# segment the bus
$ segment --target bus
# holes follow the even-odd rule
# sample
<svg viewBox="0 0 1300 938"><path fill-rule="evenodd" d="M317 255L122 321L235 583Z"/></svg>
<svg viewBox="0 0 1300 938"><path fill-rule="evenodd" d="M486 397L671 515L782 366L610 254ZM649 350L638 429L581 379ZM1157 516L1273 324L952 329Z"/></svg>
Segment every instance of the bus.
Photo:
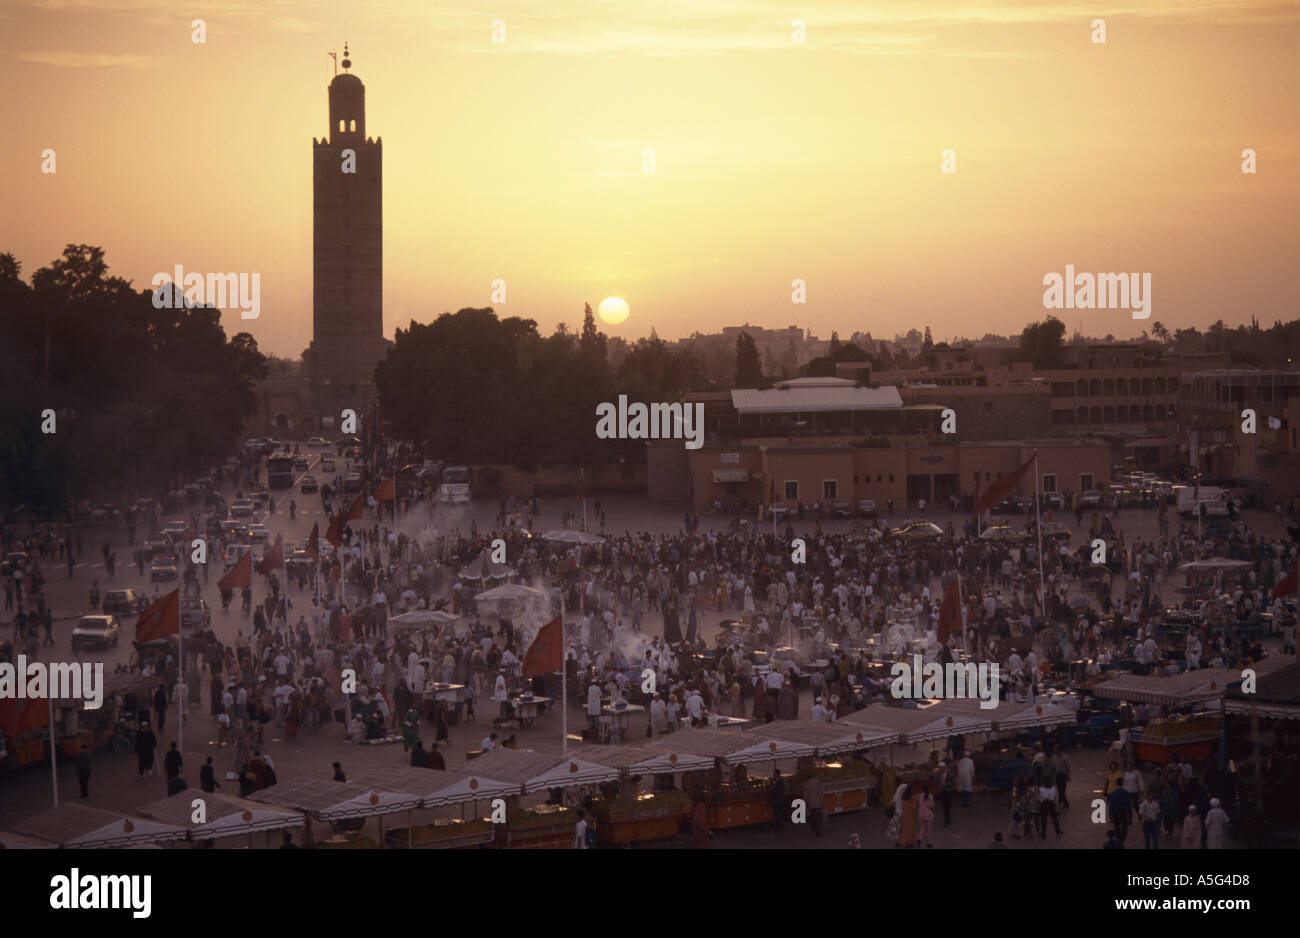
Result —
<svg viewBox="0 0 1300 938"><path fill-rule="evenodd" d="M463 466L449 466L443 470L439 492L440 501L447 503L453 503L466 502L470 500L470 472L468 468Z"/></svg>
<svg viewBox="0 0 1300 938"><path fill-rule="evenodd" d="M293 455L288 453L277 453L267 456L267 486L272 489L280 489L292 487L294 478Z"/></svg>

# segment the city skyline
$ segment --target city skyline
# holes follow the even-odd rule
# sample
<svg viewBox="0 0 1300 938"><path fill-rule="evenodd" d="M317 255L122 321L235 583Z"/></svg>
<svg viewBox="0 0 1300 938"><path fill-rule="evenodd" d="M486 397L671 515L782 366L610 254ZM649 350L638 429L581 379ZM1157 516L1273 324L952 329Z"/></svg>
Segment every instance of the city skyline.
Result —
<svg viewBox="0 0 1300 938"><path fill-rule="evenodd" d="M466 3L431 11L412 3L344 4L321 14L307 4L202 4L183 16L149 2L120 7L11 5L0 17L24 94L13 102L14 142L0 159L6 180L4 245L30 275L74 241L102 245L111 271L144 289L158 270L258 271L264 292L257 320L224 314L226 332L250 331L266 351L295 359L310 342L312 301L310 140L329 134L324 92L346 39L367 92L369 135L385 140L384 334L459 308L492 306L499 314L580 327L583 303L620 295L632 306L628 321L602 330L633 342L653 329L666 340L747 322L773 330L796 325L820 338L869 330L879 340L931 325L936 339L1008 334L1051 313L1082 334L1130 339L1157 321L1169 328L1296 318L1288 261L1300 246L1291 212L1300 191L1293 52L1300 25L1291 3L1146 4L1139 14L1004 1L979 7L943 2L867 7L761 5L741 16L720 5L609 8L581 1L537 14L513 3L487 14ZM1134 320L1126 310L1045 310L1042 277L1066 269L1143 272L1152 278L1150 319ZM41 173L44 149L56 150L57 173ZM806 282L807 304L791 303L794 280ZM194 17L205 18L206 43L192 42ZM1256 151L1257 173L1240 171L1246 148ZM1092 42L1095 18L1106 19L1106 44ZM492 301L495 279L506 281L507 302ZM793 17L805 23L806 43L792 40ZM941 172L945 149L954 150L956 173ZM654 149L654 173L644 173L645 149Z"/></svg>

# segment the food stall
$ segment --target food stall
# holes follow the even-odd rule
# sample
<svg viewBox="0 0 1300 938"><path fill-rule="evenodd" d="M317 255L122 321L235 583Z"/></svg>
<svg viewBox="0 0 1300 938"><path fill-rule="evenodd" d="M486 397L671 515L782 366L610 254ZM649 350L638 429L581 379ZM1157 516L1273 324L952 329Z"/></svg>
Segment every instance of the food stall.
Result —
<svg viewBox="0 0 1300 938"><path fill-rule="evenodd" d="M377 789L352 783L306 779L292 782L283 782L251 794L250 801L299 811L310 819L329 823L336 833L326 840L306 845L324 848L374 849L384 841L383 817L388 814L409 811L420 806L420 796L409 793ZM378 826L378 838L371 838L360 834L368 817L376 817ZM304 841L312 838L311 824L305 826Z"/></svg>
<svg viewBox="0 0 1300 938"><path fill-rule="evenodd" d="M549 790L591 785L617 780L620 769L579 758L559 756L526 751L500 749L480 755L473 763L474 770L484 777L517 786L517 794L507 798L506 824L496 826L494 847L507 849L530 848L554 849L571 847L578 815L574 809L559 805L538 805L527 808L520 807L518 796Z"/></svg>
<svg viewBox="0 0 1300 938"><path fill-rule="evenodd" d="M46 841L61 848L76 849L98 849L169 843L186 839L187 832L184 827L175 824L129 816L73 802L68 802L51 809L18 821L12 826L15 832Z"/></svg>
<svg viewBox="0 0 1300 938"><path fill-rule="evenodd" d="M193 843L211 842L228 837L248 837L248 847L253 847L253 833L266 832L268 847L270 832L300 828L306 823L304 817L298 812L251 804L245 800L217 792L209 793L192 793L192 797L169 797L138 807L137 814L146 819L179 827L186 831L185 839ZM192 804L196 798L204 801L204 821L200 823L194 820L195 810Z"/></svg>
<svg viewBox="0 0 1300 938"><path fill-rule="evenodd" d="M691 797L677 788L644 792L638 792L638 784L643 774L652 774L642 766L657 764L664 753L642 746L622 746L616 747L588 746L579 751L586 760L619 769L620 774L616 785L602 785L602 795L591 804L597 838L603 843L625 844L670 838L679 832L681 824L689 818L692 808ZM710 759L704 767L713 765Z"/></svg>
<svg viewBox="0 0 1300 938"><path fill-rule="evenodd" d="M891 745L898 739L898 733L890 731L847 727L843 724L779 721L749 730L748 734L759 738L799 744L812 748L813 752L800 760L799 769L790 784L790 789L797 796L805 778L813 773L822 781L823 809L830 815L860 809L867 805L869 790L874 787L875 777L867 764L857 760L837 758L843 754Z"/></svg>
<svg viewBox="0 0 1300 938"><path fill-rule="evenodd" d="M355 784L365 787L419 795L421 814L428 815L431 810L458 805L462 808L461 817L424 817L416 824L413 811L408 812L407 826L388 829L384 835L385 847L397 849L442 849L471 848L491 843L496 836L490 820L479 816L478 803L496 798L517 796L521 788L518 784L490 779L469 770L452 771L432 770L427 768L399 766L356 778Z"/></svg>

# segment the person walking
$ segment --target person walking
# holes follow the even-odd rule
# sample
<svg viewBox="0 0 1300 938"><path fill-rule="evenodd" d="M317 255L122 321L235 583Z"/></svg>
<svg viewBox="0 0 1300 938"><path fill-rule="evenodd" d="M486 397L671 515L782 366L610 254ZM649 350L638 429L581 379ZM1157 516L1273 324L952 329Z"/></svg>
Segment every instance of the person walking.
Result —
<svg viewBox="0 0 1300 938"><path fill-rule="evenodd" d="M970 807L973 791L973 783L975 767L969 750L965 750L957 766L957 785L963 807Z"/></svg>
<svg viewBox="0 0 1300 938"><path fill-rule="evenodd" d="M1183 820L1181 840L1181 849L1201 849L1202 820L1195 805L1189 805L1187 815Z"/></svg>
<svg viewBox="0 0 1300 938"><path fill-rule="evenodd" d="M1058 791L1054 784L1045 779L1039 788L1039 834L1041 838L1046 839L1047 822L1050 818L1054 831L1058 837L1062 835L1057 807Z"/></svg>
<svg viewBox="0 0 1300 938"><path fill-rule="evenodd" d="M200 770L200 783L201 789L205 792L211 793L221 786L216 780L213 764L213 758L208 756L205 763Z"/></svg>
<svg viewBox="0 0 1300 938"><path fill-rule="evenodd" d="M823 800L820 780L815 775L811 775L803 782L802 794L808 813L808 819L814 835L820 837L823 831Z"/></svg>
<svg viewBox="0 0 1300 938"><path fill-rule="evenodd" d="M918 847L924 842L926 848L933 848L932 837L932 828L935 815L934 804L934 798L930 791L930 784L923 784L920 795L917 800L917 818L918 826L916 843Z"/></svg>
<svg viewBox="0 0 1300 938"><path fill-rule="evenodd" d="M695 849L706 849L709 845L709 829L707 808L702 798L696 801L692 817L692 837L691 846Z"/></svg>
<svg viewBox="0 0 1300 938"><path fill-rule="evenodd" d="M1069 805L1067 790L1071 770L1070 762L1062 745L1057 745L1053 762L1053 767L1055 771L1055 780L1061 809L1068 809Z"/></svg>
<svg viewBox="0 0 1300 938"><path fill-rule="evenodd" d="M941 761L938 765L941 775L939 783L939 799L943 813L943 827L951 827L951 810L956 791L956 781L952 770Z"/></svg>
<svg viewBox="0 0 1300 938"><path fill-rule="evenodd" d="M1222 807L1220 799L1212 798L1209 803L1210 807L1204 822L1206 833L1205 845L1207 849L1223 849L1226 832L1229 824L1229 817Z"/></svg>
<svg viewBox="0 0 1300 938"><path fill-rule="evenodd" d="M1161 808L1159 803L1156 799L1154 790L1148 789L1145 799L1139 807L1139 815L1141 819L1145 849L1158 849Z"/></svg>
<svg viewBox="0 0 1300 938"><path fill-rule="evenodd" d="M87 744L83 743L76 761L76 773L82 798L88 798L88 786L91 773L91 753Z"/></svg>
<svg viewBox="0 0 1300 938"><path fill-rule="evenodd" d="M144 721L140 724L140 729L136 736L135 749L138 760L138 768L140 777L146 777L152 775L157 743L157 738L151 729L148 722Z"/></svg>
<svg viewBox="0 0 1300 938"><path fill-rule="evenodd" d="M154 709L158 712L158 731L162 733L165 729L165 720L168 703L167 694L161 685L155 693L153 700Z"/></svg>

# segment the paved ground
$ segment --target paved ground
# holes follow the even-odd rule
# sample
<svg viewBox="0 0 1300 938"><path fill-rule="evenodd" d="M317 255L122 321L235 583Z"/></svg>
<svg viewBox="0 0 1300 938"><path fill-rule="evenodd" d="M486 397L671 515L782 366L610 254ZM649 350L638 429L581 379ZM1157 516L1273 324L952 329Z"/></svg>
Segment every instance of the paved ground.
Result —
<svg viewBox="0 0 1300 938"><path fill-rule="evenodd" d="M87 611L90 582L98 578L101 588L129 585L150 596L154 586L131 565L124 532L92 531L86 537L86 559L99 561L99 547L107 537L120 557L115 580L109 581L101 562L78 565L71 579L57 563L47 563L47 591L55 614L54 648L43 649L43 657L70 659L69 637L77 616ZM341 761L350 777L408 762L400 746L358 746L345 741L342 724L331 724L314 736L303 734L295 741L286 740L279 729L267 727L265 751L273 755L281 781L303 777L330 778L332 761ZM783 834L755 828L718 833L716 847L845 847L851 833L858 833L865 848L885 847L883 811L875 808L830 819L824 837L814 837L808 829L787 828ZM1090 822L1085 806L1087 793L1100 790L1106 751L1073 750L1072 808L1062 813L1063 837L1010 846L1099 847L1105 839L1104 828ZM88 803L123 812L166 795L162 778L139 779L133 755L97 754ZM946 830L936 821L935 848L986 847L995 831L1007 831L1006 795L978 795L972 808L954 808L954 825ZM51 804L51 781L49 768L30 766L0 782L0 829ZM208 715L208 683L205 677L202 704L186 719L184 737L185 776L197 790L198 766L211 754L221 778L229 763L229 747L217 746L215 720ZM631 498L603 498L609 533L625 530L668 532L682 528L681 510ZM306 537L314 521L325 525L318 497L296 495L297 519L289 522L286 496L266 523L288 543ZM251 629L251 617L241 614L237 598L229 613L221 612L215 569L203 596L213 608L212 628L224 643ZM518 734L523 748L559 753L562 743L559 712L551 711ZM492 527L498 504L485 500L457 510L439 509L438 524L445 530L456 526L467 532L472 519L482 532ZM465 751L478 748L490 722L455 725L445 755L450 769L465 764ZM1135 509L1122 512L1120 524L1127 541L1156 535L1155 512ZM535 531L559 526L561 513L575 505L571 498L544 499ZM102 655L108 669L129 657L134 620L124 622L124 640L118 648ZM77 800L77 787L71 764L61 764L57 775L61 800ZM415 536L427 532L427 512L400 519L399 529ZM1263 534L1284 533L1275 518L1261 512L1252 520ZM702 637L712 641L722 615L708 611L701 620ZM177 737L174 711L159 736L161 752ZM930 519L942 524L951 518L958 530L966 517L932 510ZM662 634L662 619L648 613L643 624L650 634ZM725 528L731 517L701 517L702 528ZM586 719L576 708L569 713L569 731L575 735ZM926 755L895 751L895 763L919 761ZM301 613L311 606L308 595L290 592ZM813 702L807 690L800 701L800 715L809 714ZM845 528L848 522L823 522L827 532ZM794 522L795 531L812 531L813 521ZM644 732L644 723L633 719L633 740ZM483 700L479 714L491 714L491 701ZM1130 846L1140 846L1140 834L1130 833ZM901 524L905 514L897 511L890 524ZM594 500L588 501L589 519L594 519ZM314 475L323 480L330 478L313 466ZM569 752L582 744L571 736ZM255 600L261 599L260 584L255 585ZM1076 532L1073 543L1077 545L1083 532Z"/></svg>

